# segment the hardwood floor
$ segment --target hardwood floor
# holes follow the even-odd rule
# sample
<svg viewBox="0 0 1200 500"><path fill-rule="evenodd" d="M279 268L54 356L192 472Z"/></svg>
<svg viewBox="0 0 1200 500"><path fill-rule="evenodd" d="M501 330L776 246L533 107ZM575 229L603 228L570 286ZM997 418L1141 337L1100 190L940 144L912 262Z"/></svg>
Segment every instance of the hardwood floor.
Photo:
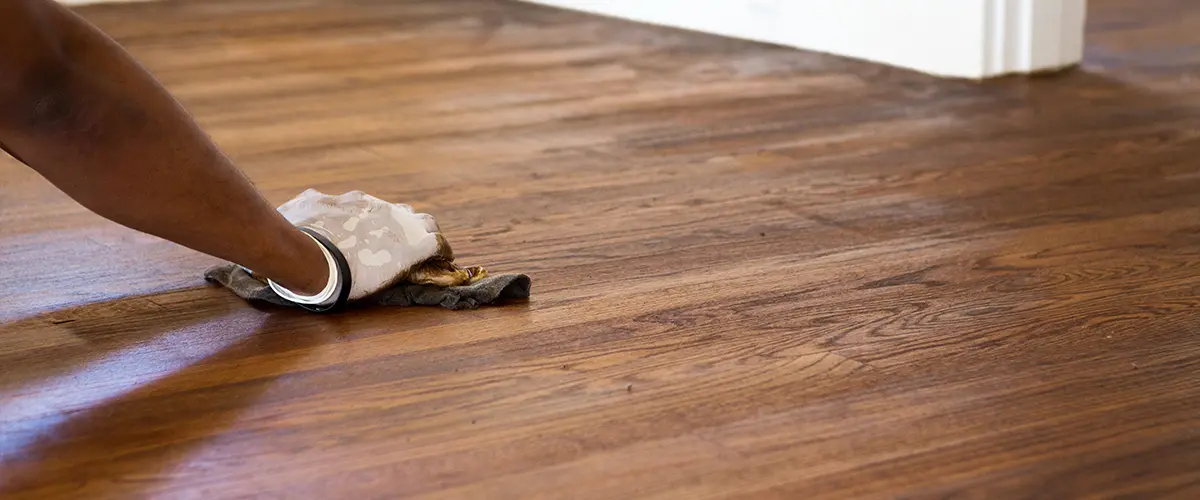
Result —
<svg viewBox="0 0 1200 500"><path fill-rule="evenodd" d="M430 308L371 310L331 317L253 308L200 278L213 260L116 226L90 214L14 161L0 160L0 296L0 498L992 498L1199 498L1200 486L1200 53L1194 50L1200 5L1176 0L1091 0L1085 65L1066 74L975 83L943 80L846 60L502 1L197 0L86 7L79 11L122 42L166 83L274 202L311 187L331 192L359 189L436 214L463 264L533 276L530 302L459 312Z"/></svg>

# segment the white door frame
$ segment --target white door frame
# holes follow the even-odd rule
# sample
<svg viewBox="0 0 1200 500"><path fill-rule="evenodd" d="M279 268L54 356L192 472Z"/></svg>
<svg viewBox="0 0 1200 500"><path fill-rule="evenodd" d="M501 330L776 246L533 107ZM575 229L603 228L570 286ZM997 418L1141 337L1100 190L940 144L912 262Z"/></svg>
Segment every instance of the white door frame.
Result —
<svg viewBox="0 0 1200 500"><path fill-rule="evenodd" d="M1076 65L1082 60L1086 0L527 0L536 3L648 23L776 44L870 61L946 77L980 79L1010 74L1024 74L1058 70Z"/></svg>

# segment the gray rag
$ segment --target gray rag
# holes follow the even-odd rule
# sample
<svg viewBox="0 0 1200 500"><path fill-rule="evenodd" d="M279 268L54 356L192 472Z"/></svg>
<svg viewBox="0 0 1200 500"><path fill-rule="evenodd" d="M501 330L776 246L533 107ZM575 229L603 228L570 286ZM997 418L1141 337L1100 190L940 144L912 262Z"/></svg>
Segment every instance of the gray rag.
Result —
<svg viewBox="0 0 1200 500"><path fill-rule="evenodd" d="M396 306L440 306L452 310L473 309L502 300L526 299L530 296L531 281L528 276L521 274L487 276L471 285L446 287L403 283L357 302L369 305ZM205 279L225 287L241 298L251 302L264 302L282 306L299 307L282 299L266 284L253 277L241 266L229 264L212 267L205 272Z"/></svg>

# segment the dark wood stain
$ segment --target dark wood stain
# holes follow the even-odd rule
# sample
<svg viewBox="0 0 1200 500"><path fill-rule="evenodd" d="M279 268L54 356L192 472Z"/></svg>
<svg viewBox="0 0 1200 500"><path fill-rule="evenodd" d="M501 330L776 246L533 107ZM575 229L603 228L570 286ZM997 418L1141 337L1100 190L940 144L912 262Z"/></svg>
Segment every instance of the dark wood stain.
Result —
<svg viewBox="0 0 1200 500"><path fill-rule="evenodd" d="M977 83L939 79L859 62L510 2L479 0L397 1L197 0L83 7L80 12L124 43L170 87L273 201L282 202L309 186L331 192L361 189L435 213L463 263L534 276L534 297L527 303L470 311L369 309L331 318L252 307L200 280L211 259L113 225L85 211L16 162L0 161L0 252L5 280L0 318L0 498L690 498L1199 498L1200 477L1200 60L1192 48L1200 6L1174 0L1091 0L1086 61L1074 71Z"/></svg>

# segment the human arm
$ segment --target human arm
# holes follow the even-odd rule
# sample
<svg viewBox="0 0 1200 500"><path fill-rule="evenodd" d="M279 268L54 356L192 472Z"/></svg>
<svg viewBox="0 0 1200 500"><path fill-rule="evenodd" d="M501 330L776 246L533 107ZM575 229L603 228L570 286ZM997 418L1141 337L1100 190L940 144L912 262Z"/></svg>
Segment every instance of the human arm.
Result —
<svg viewBox="0 0 1200 500"><path fill-rule="evenodd" d="M0 0L0 146L88 209L119 224L255 270L297 293L311 294L323 289L329 277L326 260L321 248L274 209L160 84L110 37L52 0Z"/></svg>

